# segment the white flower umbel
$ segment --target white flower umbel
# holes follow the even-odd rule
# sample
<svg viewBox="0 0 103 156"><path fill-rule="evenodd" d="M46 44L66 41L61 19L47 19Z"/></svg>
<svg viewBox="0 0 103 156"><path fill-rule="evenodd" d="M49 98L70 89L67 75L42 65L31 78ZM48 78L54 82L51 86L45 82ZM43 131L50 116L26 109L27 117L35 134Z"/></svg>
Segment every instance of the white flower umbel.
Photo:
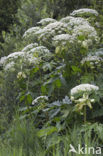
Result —
<svg viewBox="0 0 103 156"><path fill-rule="evenodd" d="M38 97L32 101L32 105L38 104L41 100L46 100L47 102L48 98L47 96L40 96Z"/></svg>
<svg viewBox="0 0 103 156"><path fill-rule="evenodd" d="M99 87L94 85L88 84L81 84L71 89L71 96L75 96L75 95L80 93L83 92L88 92L95 91L99 90Z"/></svg>
<svg viewBox="0 0 103 156"><path fill-rule="evenodd" d="M60 21L67 24L67 26L72 28L72 30L74 26L78 26L88 24L90 23L85 19L80 17L73 17L69 16L67 17L60 20Z"/></svg>
<svg viewBox="0 0 103 156"><path fill-rule="evenodd" d="M3 57L1 57L0 62L0 66L2 66L6 63L7 57L5 56Z"/></svg>
<svg viewBox="0 0 103 156"><path fill-rule="evenodd" d="M62 44L61 45L63 46L69 43L73 44L75 42L75 38L71 35L67 34L60 34L62 35L58 35L53 38L53 42L55 46Z"/></svg>
<svg viewBox="0 0 103 156"><path fill-rule="evenodd" d="M103 62L103 59L101 57L95 56L90 56L90 55L82 59L81 64L85 64L87 62L91 62L95 64L97 64L101 62Z"/></svg>
<svg viewBox="0 0 103 156"><path fill-rule="evenodd" d="M103 48L98 49L95 53L95 55L100 57L103 58Z"/></svg>
<svg viewBox="0 0 103 156"><path fill-rule="evenodd" d="M61 34L56 36L52 39L55 41L65 41L73 39L72 38L72 36L68 34Z"/></svg>
<svg viewBox="0 0 103 156"><path fill-rule="evenodd" d="M7 59L17 59L19 57L24 57L25 53L23 52L16 52L9 54L7 57Z"/></svg>
<svg viewBox="0 0 103 156"><path fill-rule="evenodd" d="M43 26L45 26L51 23L57 22L55 21L57 20L50 18L47 18L43 19L39 22L37 23L40 24Z"/></svg>
<svg viewBox="0 0 103 156"><path fill-rule="evenodd" d="M51 30L57 30L57 31L61 29L62 30L63 30L67 27L66 26L64 23L56 21L57 22L51 23L44 28L50 31Z"/></svg>
<svg viewBox="0 0 103 156"><path fill-rule="evenodd" d="M98 12L95 10L94 9L82 8L83 9L75 10L69 15L73 16L86 15L92 16L90 15L98 16Z"/></svg>
<svg viewBox="0 0 103 156"><path fill-rule="evenodd" d="M65 23L69 23L71 19L74 19L74 17L70 16L68 16L63 18L59 21Z"/></svg>
<svg viewBox="0 0 103 156"><path fill-rule="evenodd" d="M32 43L30 44L25 47L24 47L22 51L25 52L27 52L32 49L38 46L38 43Z"/></svg>
<svg viewBox="0 0 103 156"><path fill-rule="evenodd" d="M47 26L42 29L41 29L34 34L38 36L39 36L40 39L42 39L42 41L46 41L49 37L51 39L52 38L56 35L63 33L61 32L66 32L67 28L67 25L61 22L53 22L55 23L51 23L47 25Z"/></svg>
<svg viewBox="0 0 103 156"><path fill-rule="evenodd" d="M89 43L91 39L91 44L93 41L98 42L99 39L98 38L97 32L96 32L95 28L91 26L88 24L83 24L85 25L76 26L74 27L73 32L74 36L78 38L79 40L79 36L83 36L84 40L86 40L88 42L88 46L90 43Z"/></svg>
<svg viewBox="0 0 103 156"><path fill-rule="evenodd" d="M43 46L39 46L37 47L32 49L27 53L34 55L32 56L38 57L42 59L44 58L45 59L50 59L52 57L52 53L45 47Z"/></svg>
<svg viewBox="0 0 103 156"><path fill-rule="evenodd" d="M81 84L71 89L71 100L75 102L76 104L74 108L75 111L80 113L80 114L84 115L84 125L86 122L86 106L88 106L91 110L92 108L92 104L90 104L95 102L95 99L91 99L89 96L91 92L92 94L94 91L98 91L99 89L99 87L94 85L88 84ZM81 93L81 97L79 94L78 98L76 95L78 94Z"/></svg>
<svg viewBox="0 0 103 156"><path fill-rule="evenodd" d="M5 70L10 69L10 67L12 67L14 63L12 62L16 62L15 63L18 67L22 68L22 65L29 65L27 66L31 65L29 66L33 65L37 65L41 62L39 61L43 61L44 59L48 59L48 60L52 57L52 53L50 53L50 52L46 47L42 46L39 46L34 48L30 50L27 51L28 52L21 51L23 52L16 52L9 54L6 58L6 62L4 66ZM27 46L27 49L25 48L27 50L29 48L33 48L31 47L36 45L34 44L29 44L31 45Z"/></svg>
<svg viewBox="0 0 103 156"><path fill-rule="evenodd" d="M88 24L90 23L85 19L80 17L75 18L77 17L73 18L71 18L68 24L68 26L78 26Z"/></svg>
<svg viewBox="0 0 103 156"><path fill-rule="evenodd" d="M31 53L38 52L43 54L44 53L50 53L50 51L44 46L39 46L37 47L36 47L30 50L29 52Z"/></svg>
<svg viewBox="0 0 103 156"><path fill-rule="evenodd" d="M40 27L33 27L31 28L30 28L24 33L23 38L26 38L27 39L31 37L35 34L36 31L40 30Z"/></svg>
<svg viewBox="0 0 103 156"><path fill-rule="evenodd" d="M12 53L7 56L6 63L4 67L5 70L12 68L15 63L18 67L22 68L22 65L29 65L34 64L32 65L36 64L34 65L38 64L39 60L39 58L37 58L32 54L34 53L24 52L16 52Z"/></svg>

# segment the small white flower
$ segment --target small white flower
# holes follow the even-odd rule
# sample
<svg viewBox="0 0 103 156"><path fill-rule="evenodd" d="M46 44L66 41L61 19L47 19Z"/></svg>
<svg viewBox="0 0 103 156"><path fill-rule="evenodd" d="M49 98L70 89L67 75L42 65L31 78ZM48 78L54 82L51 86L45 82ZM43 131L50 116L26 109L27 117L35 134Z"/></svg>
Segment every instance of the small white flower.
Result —
<svg viewBox="0 0 103 156"><path fill-rule="evenodd" d="M26 76L24 72L19 72L17 75L18 80L19 79L26 78Z"/></svg>
<svg viewBox="0 0 103 156"><path fill-rule="evenodd" d="M70 98L73 102L75 100L74 96L71 96L71 98Z"/></svg>
<svg viewBox="0 0 103 156"><path fill-rule="evenodd" d="M88 44L86 40L82 42L82 47L88 49Z"/></svg>
<svg viewBox="0 0 103 156"><path fill-rule="evenodd" d="M95 102L95 99L92 99L90 100L92 104L93 103Z"/></svg>

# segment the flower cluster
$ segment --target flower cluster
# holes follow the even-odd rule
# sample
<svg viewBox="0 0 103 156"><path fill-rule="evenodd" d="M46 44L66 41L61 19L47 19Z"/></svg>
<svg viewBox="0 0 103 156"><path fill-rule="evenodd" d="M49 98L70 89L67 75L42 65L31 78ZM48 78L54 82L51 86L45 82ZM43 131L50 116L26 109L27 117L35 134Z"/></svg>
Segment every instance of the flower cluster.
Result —
<svg viewBox="0 0 103 156"><path fill-rule="evenodd" d="M56 20L56 22L48 24L47 26L42 29L41 29L35 33L35 35L39 35L39 38L43 40L44 41L48 39L49 38L53 39L52 38L56 35L59 34L63 34L61 33L66 32L67 28L67 25L61 22L57 22Z"/></svg>
<svg viewBox="0 0 103 156"><path fill-rule="evenodd" d="M55 21L57 20L50 18L47 18L43 19L39 22L37 23L40 24L43 26L45 26L51 23L57 22Z"/></svg>
<svg viewBox="0 0 103 156"><path fill-rule="evenodd" d="M96 32L95 28L89 25L90 24L87 24L83 25L78 26L80 27L76 26L73 30L73 33L75 37L79 40L81 40L87 42L87 45L90 46L93 44L93 41L98 42L99 39L98 38L97 32Z"/></svg>
<svg viewBox="0 0 103 156"><path fill-rule="evenodd" d="M103 62L103 49L102 48L100 49L96 50L98 51L92 52L86 57L85 57L81 60L81 64L84 65L84 64L88 65L91 69L95 69L93 68L102 66Z"/></svg>
<svg viewBox="0 0 103 156"><path fill-rule="evenodd" d="M79 93L84 92L88 92L95 91L99 90L99 87L94 85L88 84L81 84L71 89L71 96L74 96Z"/></svg>
<svg viewBox="0 0 103 156"><path fill-rule="evenodd" d="M22 52L23 50L23 52L27 52L34 48L38 46L38 43L32 43L23 48Z"/></svg>
<svg viewBox="0 0 103 156"><path fill-rule="evenodd" d="M41 28L39 27L33 27L31 28L30 28L24 33L23 38L28 39L28 38L32 38L36 31L37 31Z"/></svg>
<svg viewBox="0 0 103 156"><path fill-rule="evenodd" d="M90 25L86 20L82 20L82 18L73 18L76 20L73 20L72 17L68 23L68 25L69 25L71 26L68 26L72 28L72 31L69 31L67 35L67 33L63 34L63 33L59 35L56 35L53 39L53 44L56 46L60 44L61 45L65 45L69 43L71 46L71 44L73 45L77 44L76 45L83 47L87 49L92 45L93 45L94 41L96 44L99 40L97 34L97 33L94 27L90 26Z"/></svg>
<svg viewBox="0 0 103 156"><path fill-rule="evenodd" d="M38 53L40 56L42 52L42 54L49 53L51 52L46 48L47 47L42 46L37 46L39 47L32 48L29 52L31 53L38 52Z"/></svg>
<svg viewBox="0 0 103 156"><path fill-rule="evenodd" d="M95 64L97 64L103 61L103 59L102 58L97 56L92 56L90 55L82 59L81 64L84 64L88 62Z"/></svg>
<svg viewBox="0 0 103 156"><path fill-rule="evenodd" d="M95 101L95 99L91 99L89 96L89 94L95 92L93 91L98 91L99 89L99 87L94 85L88 84L81 84L71 89L71 100L75 102L76 103L75 110L76 111L81 113L82 115L83 113L82 112L83 108L87 106L91 109L92 109L92 107L91 103L94 103ZM75 96L78 94L80 94L81 92L81 97L79 96ZM84 119L86 120L86 115ZM86 112L84 112L84 115L85 115Z"/></svg>
<svg viewBox="0 0 103 156"><path fill-rule="evenodd" d="M70 16L69 16L62 18L60 21L60 22L65 23L69 23L71 19L74 19L74 17Z"/></svg>
<svg viewBox="0 0 103 156"><path fill-rule="evenodd" d="M6 71L12 68L13 68L16 63L16 60L21 59L23 59L25 55L24 54L26 53L22 52L15 52L8 55L9 56L2 57L0 61L0 65L4 67L4 71L5 69ZM14 60L15 60L15 61L14 62Z"/></svg>
<svg viewBox="0 0 103 156"><path fill-rule="evenodd" d="M67 26L72 28L72 30L74 26L78 26L88 24L90 23L85 19L80 17L76 17L68 16L66 17L61 19L60 21L67 24Z"/></svg>
<svg viewBox="0 0 103 156"><path fill-rule="evenodd" d="M80 45L85 48L87 48L93 44L93 41L98 42L98 38L97 33L94 27L91 26L89 22L85 19L80 17L74 17L68 16L66 17L61 19L60 21L67 24L67 25L70 29L69 28L69 32L72 36L71 43L73 43L72 40L75 41L77 41L79 45Z"/></svg>
<svg viewBox="0 0 103 156"><path fill-rule="evenodd" d="M5 62L3 62L4 71L5 69L6 71L9 70L14 69L17 62L18 67L19 66L20 66L24 63L25 64L30 63L33 58L34 61L34 57L32 56L31 58L31 56L27 54L25 56L25 52L15 52L10 54L5 58Z"/></svg>
<svg viewBox="0 0 103 156"><path fill-rule="evenodd" d="M76 17L68 16L64 18L63 18L59 21L53 20L55 19L47 18L43 19L39 22L37 23L43 25L43 27L34 27L30 29L29 29L25 32L24 37L26 37L26 34L30 35L30 33L32 37L37 39L37 40L41 42L39 43L45 46L51 46L51 47L60 45L68 46L64 49L68 49L68 47L69 43L71 46L71 44L75 47L83 47L87 49L93 45L94 43L98 43L99 40L98 37L97 33L94 27L91 26L89 22L85 19L80 17ZM76 12L83 13L89 12L93 14L94 12L96 15L96 11L92 9L81 9L74 11L71 15L78 13ZM28 47L27 48L28 50Z"/></svg>
<svg viewBox="0 0 103 156"><path fill-rule="evenodd" d="M15 59L24 57L25 53L23 52L16 52L9 54L7 57L7 59L12 60L10 59Z"/></svg>
<svg viewBox="0 0 103 156"><path fill-rule="evenodd" d="M0 66L3 66L4 63L5 65L7 57L5 56L3 57L1 57L0 62Z"/></svg>
<svg viewBox="0 0 103 156"><path fill-rule="evenodd" d="M32 55L38 58L40 58L44 60L46 59L47 60L51 58L52 57L52 53L45 47L43 46L40 46L36 47L32 49L27 53L30 55Z"/></svg>
<svg viewBox="0 0 103 156"><path fill-rule="evenodd" d="M42 46L38 46L38 44L37 43L33 43L31 44L30 44L26 47L20 52L15 52L10 54L6 57L2 57L0 61L0 63L4 68L4 70L6 70L10 69L14 67L14 68L18 66L19 69L19 66L21 70L22 66L28 65L28 67L32 65L38 65L41 61L45 61L45 59L47 60L51 59L52 55L53 56L52 54L46 47ZM17 64L16 66L14 65Z"/></svg>
<svg viewBox="0 0 103 156"><path fill-rule="evenodd" d="M80 10L75 10L71 15L61 19L60 21L57 21L51 18L46 18L37 23L40 24L44 27L33 27L29 29L24 33L23 37L26 39L28 39L28 37L33 38L31 37L35 38L35 37L39 40L41 45L44 43L44 46L47 41L49 46L49 44L52 46L58 48L62 50L61 45L64 49L64 51L69 51L72 45L74 48L83 47L89 49L87 48L91 46L95 43L98 42L98 38L97 33L94 27L92 27L86 19L79 17L71 17L74 15L85 13L90 12L88 13L95 14L96 16L97 12L95 10L89 9L78 9ZM39 62L41 60L45 60L45 59L49 60L51 59L53 55L52 54L47 48L43 46L39 46L39 44L37 43L32 43L28 45L20 52L15 52L11 54L4 58L1 58L0 64L5 64L2 62L6 62L7 68L10 67L10 61L14 61L15 63L19 60L22 59L21 64L24 63L24 64L28 63L31 64L35 64ZM100 57L91 56L88 60L88 58L84 58L81 62L82 64L86 62L87 61L95 61L95 63L98 58L99 62L101 60ZM13 64L14 63L11 63L11 67Z"/></svg>
<svg viewBox="0 0 103 156"><path fill-rule="evenodd" d="M84 8L82 9L76 10L71 13L70 15L73 16L88 15L91 16L91 15L98 16L98 12L97 11L93 9Z"/></svg>
<svg viewBox="0 0 103 156"><path fill-rule="evenodd" d="M95 55L100 57L103 58L103 48L98 49L95 53Z"/></svg>
<svg viewBox="0 0 103 156"><path fill-rule="evenodd" d="M60 34L62 35L58 35L53 38L54 45L57 46L61 44L63 46L64 46L69 43L70 44L74 44L75 40L75 39L72 35L66 34Z"/></svg>

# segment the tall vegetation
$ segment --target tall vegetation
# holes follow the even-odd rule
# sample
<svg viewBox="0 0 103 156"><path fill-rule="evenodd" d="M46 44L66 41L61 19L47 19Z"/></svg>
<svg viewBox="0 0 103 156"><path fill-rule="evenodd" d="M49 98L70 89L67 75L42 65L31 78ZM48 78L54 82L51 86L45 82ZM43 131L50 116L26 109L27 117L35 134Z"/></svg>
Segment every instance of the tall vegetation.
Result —
<svg viewBox="0 0 103 156"><path fill-rule="evenodd" d="M62 156L73 155L69 152L71 144L77 149L79 143L83 148L87 147L102 147L103 141L103 137L102 133L103 129L103 124L102 120L103 114L103 73L103 47L102 49L103 37L101 34L102 20L101 12L97 10L88 8L82 8L88 4L92 7L90 1L78 1L78 5L75 1L68 1L68 6L66 1L62 1L60 5L57 1L47 1L45 2L41 0L41 3L37 1L23 1L21 8L18 11L17 16L19 20L19 25L13 25L13 29L17 33L14 37L13 32L5 35L5 42L2 44L4 53L0 60L0 108L1 112L0 117L0 146L2 149L0 155L9 155L32 156L36 155L47 156ZM65 11L60 10L61 4L63 7L67 6ZM54 4L56 4L54 9Z"/></svg>

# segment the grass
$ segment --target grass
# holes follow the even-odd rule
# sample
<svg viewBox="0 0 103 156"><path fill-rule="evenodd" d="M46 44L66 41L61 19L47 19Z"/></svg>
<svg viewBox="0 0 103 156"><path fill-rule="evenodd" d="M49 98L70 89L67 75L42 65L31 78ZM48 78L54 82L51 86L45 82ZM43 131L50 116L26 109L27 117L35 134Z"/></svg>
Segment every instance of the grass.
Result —
<svg viewBox="0 0 103 156"><path fill-rule="evenodd" d="M84 154L77 154L69 153L70 145L71 144L75 147L76 151L79 143L81 146L87 145L89 147L98 147L96 146L100 144L99 143L98 139L94 139L91 137L91 133L93 132L88 131L84 132L84 130L80 129L83 127L76 127L75 125L74 129L67 129L67 130L66 134L58 134L60 133L55 134L55 133L45 138L38 138L37 135L37 131L34 126L33 122L29 120L21 120L17 119L13 124L7 133L5 134L4 139L0 139L0 156L81 156ZM91 156L94 154L90 153L92 154L85 154L85 156Z"/></svg>

